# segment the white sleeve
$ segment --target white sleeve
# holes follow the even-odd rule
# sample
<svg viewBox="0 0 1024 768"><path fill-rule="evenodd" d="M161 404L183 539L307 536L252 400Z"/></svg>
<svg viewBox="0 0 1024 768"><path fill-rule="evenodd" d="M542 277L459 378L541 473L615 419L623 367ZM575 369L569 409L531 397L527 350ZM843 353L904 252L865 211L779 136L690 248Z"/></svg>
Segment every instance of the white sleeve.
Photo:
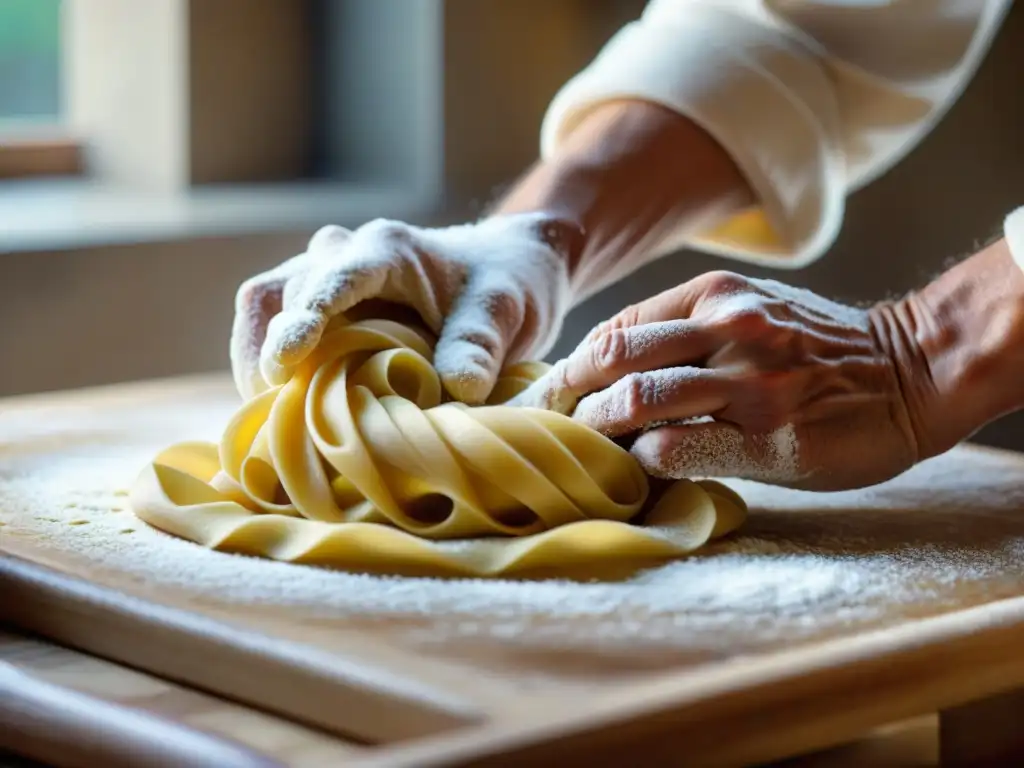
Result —
<svg viewBox="0 0 1024 768"><path fill-rule="evenodd" d="M550 157L587 114L603 102L620 98L638 98L663 104L700 124L731 154L756 193L759 205L700 235L680 229L656 247L657 255L685 246L768 266L798 268L815 260L831 246L843 222L846 195L881 175L914 148L963 92L988 49L1013 0L651 0L640 19L619 30L590 65L567 83L551 102L541 130L541 156Z"/></svg>
<svg viewBox="0 0 1024 768"><path fill-rule="evenodd" d="M1006 219L1004 225L1004 235L1011 254L1018 265L1024 270L1024 205L1011 213Z"/></svg>

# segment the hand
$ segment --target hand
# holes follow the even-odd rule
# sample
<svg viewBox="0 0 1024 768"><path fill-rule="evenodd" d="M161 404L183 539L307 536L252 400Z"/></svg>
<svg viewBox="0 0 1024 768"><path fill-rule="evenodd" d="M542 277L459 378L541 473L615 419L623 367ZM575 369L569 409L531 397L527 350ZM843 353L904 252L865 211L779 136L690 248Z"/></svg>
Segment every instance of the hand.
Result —
<svg viewBox="0 0 1024 768"><path fill-rule="evenodd" d="M568 358L515 400L515 404L555 408L612 437L637 435L630 450L648 472L657 477L737 477L807 489L832 490L870 485L898 475L922 458L920 428L930 392L927 366L889 336L899 330L883 318L884 308L867 311L831 302L805 290L725 272L709 273L627 309L595 329Z"/></svg>
<svg viewBox="0 0 1024 768"><path fill-rule="evenodd" d="M439 337L434 362L450 395L473 405L486 400L505 361L543 357L555 340L570 304L569 255L583 234L567 223L539 213L494 216L479 223L440 229L427 229L379 219L351 232L336 226L324 227L313 236L305 253L245 282L238 291L231 347L234 378L244 398L286 381L296 367L316 348L330 320L365 300L376 299L410 306Z"/></svg>

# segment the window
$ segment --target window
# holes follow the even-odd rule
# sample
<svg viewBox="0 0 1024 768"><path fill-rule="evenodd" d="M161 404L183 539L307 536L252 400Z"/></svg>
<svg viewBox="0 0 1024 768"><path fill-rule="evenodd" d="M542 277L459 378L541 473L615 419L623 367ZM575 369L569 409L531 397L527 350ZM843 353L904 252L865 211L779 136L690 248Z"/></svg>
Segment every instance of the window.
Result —
<svg viewBox="0 0 1024 768"><path fill-rule="evenodd" d="M0 251L33 247L271 229L304 229L331 220L358 221L367 213L401 218L471 209L535 158L537 126L548 99L584 55L593 33L588 12L575 0L490 0L175 0L0 0ZM49 177L23 184L25 176Z"/></svg>
<svg viewBox="0 0 1024 768"><path fill-rule="evenodd" d="M62 136L61 41L62 0L0 0L0 178L43 175L64 175L76 173L79 168L79 152L75 143Z"/></svg>
<svg viewBox="0 0 1024 768"><path fill-rule="evenodd" d="M57 122L60 114L60 0L3 0L0 4L0 119L7 123L14 121L28 121Z"/></svg>

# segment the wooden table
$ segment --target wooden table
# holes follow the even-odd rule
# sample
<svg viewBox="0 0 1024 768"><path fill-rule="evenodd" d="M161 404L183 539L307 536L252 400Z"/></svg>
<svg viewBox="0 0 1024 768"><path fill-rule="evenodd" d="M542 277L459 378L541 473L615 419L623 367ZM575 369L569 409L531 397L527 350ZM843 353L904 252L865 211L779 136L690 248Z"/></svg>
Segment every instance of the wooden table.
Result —
<svg viewBox="0 0 1024 768"><path fill-rule="evenodd" d="M876 727L939 711L943 764L980 764L1017 755L1016 714L1024 669L1024 456L969 447L930 462L885 486L857 493L816 496L738 483L753 512L741 536L692 559L614 585L505 583L468 609L449 598L474 595L475 585L414 580L393 584L386 610L368 609L355 592L381 590L381 582L206 552L147 529L124 509L124 490L154 451L175 440L215 437L236 403L223 379L190 379L0 402L0 619L18 630L0 635L3 666L0 718L42 735L58 733L106 764L160 764L338 764L396 766L558 764L744 765L781 759L848 741ZM174 569L169 553L218 575L216 584ZM58 764L83 764L65 744L59 754L35 754ZM671 576L682 590L675 600L663 588L652 601L649 592ZM220 588L244 576L243 593L257 602ZM416 611L420 603L450 606L450 612ZM271 588L279 578L293 589L281 597ZM128 709L105 708L82 693Z"/></svg>
<svg viewBox="0 0 1024 768"><path fill-rule="evenodd" d="M305 766L344 765L345 759L359 754L360 748L283 720L168 681L32 637L4 630L0 631L0 663L9 664L39 682L48 683L110 703L122 705L272 754L287 755L290 765ZM878 768L894 768L938 766L937 718L926 716L876 730L847 744L770 764L778 768L846 768L868 765ZM72 765L77 754L83 755L80 764L98 764L79 742L67 740L62 730L51 730L49 737L31 745L21 744L40 759L52 754L51 765ZM21 758L0 756L0 768L36 768L37 763L28 764ZM114 729L110 735L116 746L121 746L122 728Z"/></svg>

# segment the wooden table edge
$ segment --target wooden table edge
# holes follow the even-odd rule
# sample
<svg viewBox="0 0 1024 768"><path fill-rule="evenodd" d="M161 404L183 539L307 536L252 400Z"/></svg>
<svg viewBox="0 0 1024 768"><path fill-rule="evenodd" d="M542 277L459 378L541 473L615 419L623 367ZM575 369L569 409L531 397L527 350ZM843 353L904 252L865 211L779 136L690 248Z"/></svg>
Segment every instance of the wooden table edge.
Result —
<svg viewBox="0 0 1024 768"><path fill-rule="evenodd" d="M178 722L46 681L0 660L0 749L47 764L72 765L102 764L111 768L127 768L144 763L148 765L202 765L244 768L283 768L277 761L227 738L211 735Z"/></svg>
<svg viewBox="0 0 1024 768"><path fill-rule="evenodd" d="M806 732L800 752L826 747L856 736L875 726L988 698L1024 685L1024 597L1012 598L851 637L826 641L763 656L742 658L699 669L673 673L660 680L626 686L621 695L577 712L539 713L529 722L482 721L397 744L384 745L351 763L362 766L434 766L523 764L522 760L544 764L556 749L561 759L569 749L573 757L611 754L639 741L652 741L664 732L672 732L686 748L688 758L709 765L735 765L790 756L792 740L779 737L796 729ZM68 637L37 621L19 622L16 615L12 624L91 653L90 642ZM100 648L99 655L173 679L181 679L154 663L139 665ZM91 584L30 564L32 571L47 571L52 584L74 589ZM707 723L728 721L743 737L724 744ZM928 708L918 705L920 690L929 690ZM11 557L0 558L0 572L10 572ZM294 713L278 710L277 715L302 722Z"/></svg>
<svg viewBox="0 0 1024 768"><path fill-rule="evenodd" d="M360 758L352 765L380 768L487 765L554 765L567 759L626 759L644 744L664 743L669 733L690 764L736 766L775 760L839 744L878 726L994 698L1024 686L1024 597L1015 597L846 638L830 640L764 656L725 662L703 670L674 673L649 684L633 684L618 697L578 712L540 713L529 723L503 724L420 741ZM801 737L799 749L794 752L792 736L797 730ZM920 705L922 689L928 693L928 706ZM728 733L712 724L728 721Z"/></svg>
<svg viewBox="0 0 1024 768"><path fill-rule="evenodd" d="M290 641L220 622L193 612L145 600L6 554L0 554L0 621L70 647L332 733L350 740L376 742L422 737L482 722L486 715L473 702L420 681L404 680L361 659L348 659ZM66 620L71 611L88 616L86 622ZM249 673L239 674L238 659L244 658Z"/></svg>

